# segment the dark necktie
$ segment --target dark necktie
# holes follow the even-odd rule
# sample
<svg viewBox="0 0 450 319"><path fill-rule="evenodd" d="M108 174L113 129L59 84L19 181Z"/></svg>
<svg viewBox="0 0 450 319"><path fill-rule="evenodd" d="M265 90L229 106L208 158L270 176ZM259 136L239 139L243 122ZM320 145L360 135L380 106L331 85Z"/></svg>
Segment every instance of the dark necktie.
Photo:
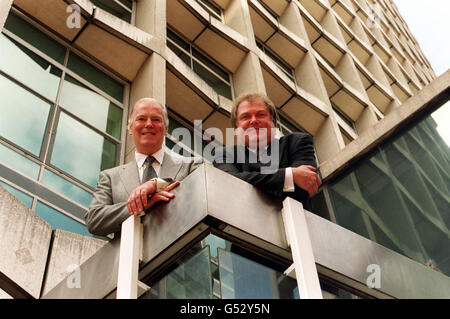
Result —
<svg viewBox="0 0 450 319"><path fill-rule="evenodd" d="M145 161L146 162L146 166L144 170L142 180L142 184L149 180L153 178L156 178L157 176L156 172L152 166L152 164L156 159L152 156L148 156Z"/></svg>

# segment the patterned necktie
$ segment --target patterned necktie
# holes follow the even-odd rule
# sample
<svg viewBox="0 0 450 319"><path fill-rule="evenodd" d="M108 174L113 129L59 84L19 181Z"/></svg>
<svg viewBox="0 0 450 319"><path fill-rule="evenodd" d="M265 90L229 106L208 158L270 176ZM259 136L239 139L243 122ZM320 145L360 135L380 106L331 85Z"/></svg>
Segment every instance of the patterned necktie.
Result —
<svg viewBox="0 0 450 319"><path fill-rule="evenodd" d="M153 156L148 156L145 161L146 165L145 169L144 170L142 180L142 184L151 179L152 178L156 178L157 176L155 169L152 167L152 163L156 160Z"/></svg>

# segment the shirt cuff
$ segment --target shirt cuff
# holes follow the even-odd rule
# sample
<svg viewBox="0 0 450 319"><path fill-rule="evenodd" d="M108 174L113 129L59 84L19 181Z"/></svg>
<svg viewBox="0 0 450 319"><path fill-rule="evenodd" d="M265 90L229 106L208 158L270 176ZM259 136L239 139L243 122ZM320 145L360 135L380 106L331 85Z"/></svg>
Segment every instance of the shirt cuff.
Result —
<svg viewBox="0 0 450 319"><path fill-rule="evenodd" d="M294 192L295 190L295 185L294 185L292 169L293 168L289 167L285 169L285 178L284 183L283 192Z"/></svg>

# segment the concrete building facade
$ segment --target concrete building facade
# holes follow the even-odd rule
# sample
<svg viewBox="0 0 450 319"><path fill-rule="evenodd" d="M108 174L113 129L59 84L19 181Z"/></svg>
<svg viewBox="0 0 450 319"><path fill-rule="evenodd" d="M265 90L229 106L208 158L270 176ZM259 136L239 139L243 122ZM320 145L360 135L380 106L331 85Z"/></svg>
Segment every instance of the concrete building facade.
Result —
<svg viewBox="0 0 450 319"><path fill-rule="evenodd" d="M281 134L302 130L313 136L323 186L313 200L313 213L419 263L435 269L448 283L450 238L450 155L448 143L442 139L430 114L438 110L448 110L450 75L448 71L438 79L392 0L53 0L49 1L1 0L0 5L0 88L1 92L0 185L21 201L20 205L7 195L0 219L3 230L13 225L7 215L19 205L21 210L40 219L28 229L39 227L48 256L41 261L39 275L27 283L19 282L25 275L12 266L22 258L20 265L26 265L33 248L14 247L2 262L0 287L11 295L39 298L51 290L69 271L60 271L70 264L81 264L109 239L93 239L84 225L84 214L91 201L99 171L134 160L134 146L125 128L133 104L142 97L151 96L166 104L169 110L170 122L166 146L211 159L203 150L209 142L218 145L234 143L227 135L232 99L243 93L253 91L266 93L279 109ZM233 284L227 285L212 270L211 297L253 297ZM175 129L183 127L194 133L194 121L201 121L203 142L198 148ZM206 243L224 248L220 253L230 259L229 243L215 237L207 237ZM219 253L203 254L218 273ZM167 293L169 279L165 277L164 288L158 291L159 297L188 296ZM66 262L59 265L52 257Z"/></svg>

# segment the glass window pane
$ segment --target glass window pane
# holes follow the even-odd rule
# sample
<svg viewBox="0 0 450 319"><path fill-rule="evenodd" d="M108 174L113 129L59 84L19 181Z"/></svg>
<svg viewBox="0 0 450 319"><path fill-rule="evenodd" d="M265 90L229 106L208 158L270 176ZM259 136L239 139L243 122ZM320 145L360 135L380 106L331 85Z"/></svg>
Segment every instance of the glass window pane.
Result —
<svg viewBox="0 0 450 319"><path fill-rule="evenodd" d="M33 154L39 157L41 146L50 109L50 105L24 89L4 77L0 76L0 95L2 98L0 105L0 135L27 150Z"/></svg>
<svg viewBox="0 0 450 319"><path fill-rule="evenodd" d="M230 243L221 238L218 237L211 234L205 238L205 244L210 246L210 252L212 257L217 258L218 256L218 249L220 248L224 249L229 248Z"/></svg>
<svg viewBox="0 0 450 319"><path fill-rule="evenodd" d="M297 299L299 297L296 280L286 276L282 273L251 260L218 247L219 266L220 272L221 291L222 299Z"/></svg>
<svg viewBox="0 0 450 319"><path fill-rule="evenodd" d="M21 155L5 146L0 143L0 161L6 165L24 174L25 175L37 180L39 173L40 166L37 164Z"/></svg>
<svg viewBox="0 0 450 319"><path fill-rule="evenodd" d="M119 1L128 8L131 9L132 9L132 0L117 0Z"/></svg>
<svg viewBox="0 0 450 319"><path fill-rule="evenodd" d="M122 121L122 110L107 99L91 90L70 76L66 75L61 92L60 100L60 104L76 115L99 129L105 131L120 140Z"/></svg>
<svg viewBox="0 0 450 319"><path fill-rule="evenodd" d="M167 29L167 38L171 40L177 45L188 52L190 52L190 45L185 41L181 38L175 33L169 29ZM168 42L170 43L169 40Z"/></svg>
<svg viewBox="0 0 450 319"><path fill-rule="evenodd" d="M88 128L66 114L61 112L56 134L51 161L52 164L85 183L93 188L96 187L99 171L116 166L115 165L117 146L92 130Z"/></svg>
<svg viewBox="0 0 450 319"><path fill-rule="evenodd" d="M5 36L4 34L0 34L0 47L2 48L0 51L0 69L34 90L40 93L47 98L54 101L56 97L62 71L45 60L21 45Z"/></svg>
<svg viewBox="0 0 450 319"><path fill-rule="evenodd" d="M210 255L208 246L200 250L198 245L181 258L176 261L175 269L165 277L155 284L151 285L152 289L140 298L144 299L212 299L212 277L210 263Z"/></svg>
<svg viewBox="0 0 450 319"><path fill-rule="evenodd" d="M227 82L229 82L229 74L216 65L215 63L211 61L197 50L193 48L193 56L196 58L205 65L211 70L215 73L216 73L218 77L220 77Z"/></svg>
<svg viewBox="0 0 450 319"><path fill-rule="evenodd" d="M415 123L410 127L382 143L362 160L329 186L330 196L337 222L341 225L384 246L448 275L450 274L450 265L448 257L450 246L448 231L450 224L450 207L449 170L450 150L445 134L439 128L449 127L445 119L433 119L432 115ZM443 104L439 111L447 107Z"/></svg>
<svg viewBox="0 0 450 319"><path fill-rule="evenodd" d="M28 207L31 208L32 204L33 198L29 196L15 188L1 181L0 180L0 185L13 195Z"/></svg>
<svg viewBox="0 0 450 319"><path fill-rule="evenodd" d="M66 50L66 48L25 21L14 14L10 13L5 23L5 28L18 36L32 45L52 58L58 62L63 63Z"/></svg>
<svg viewBox="0 0 450 319"><path fill-rule="evenodd" d="M94 85L117 100L121 102L123 101L123 94L124 86L90 64L75 54L70 53L67 66L68 68L76 73L80 76Z"/></svg>
<svg viewBox="0 0 450 319"><path fill-rule="evenodd" d="M197 0L197 1L207 12L211 14L211 16L219 20L221 20L222 14L222 10L218 7L209 1L207 0Z"/></svg>
<svg viewBox="0 0 450 319"><path fill-rule="evenodd" d="M76 201L85 207L89 207L90 203L92 199L92 194L77 186L71 183L62 177L48 170L44 170L42 181L43 184L56 191L59 192L67 197Z"/></svg>
<svg viewBox="0 0 450 319"><path fill-rule="evenodd" d="M175 45L169 41L167 41L167 45L185 64L189 66L189 69L191 66L191 60L190 56L180 49Z"/></svg>
<svg viewBox="0 0 450 319"><path fill-rule="evenodd" d="M35 210L36 214L40 216L44 220L51 225L52 229L59 229L83 235L92 237L92 234L89 233L85 225L76 221L75 220L39 201L37 202Z"/></svg>
<svg viewBox="0 0 450 319"><path fill-rule="evenodd" d="M232 99L231 92L231 87L218 78L218 77L202 66L196 62L194 61L193 63L194 71L210 86L219 94L230 99Z"/></svg>
<svg viewBox="0 0 450 319"><path fill-rule="evenodd" d="M123 20L129 23L131 22L131 12L125 9L125 8L118 4L113 0L91 0L94 5L102 9ZM126 2L122 0L121 2Z"/></svg>

